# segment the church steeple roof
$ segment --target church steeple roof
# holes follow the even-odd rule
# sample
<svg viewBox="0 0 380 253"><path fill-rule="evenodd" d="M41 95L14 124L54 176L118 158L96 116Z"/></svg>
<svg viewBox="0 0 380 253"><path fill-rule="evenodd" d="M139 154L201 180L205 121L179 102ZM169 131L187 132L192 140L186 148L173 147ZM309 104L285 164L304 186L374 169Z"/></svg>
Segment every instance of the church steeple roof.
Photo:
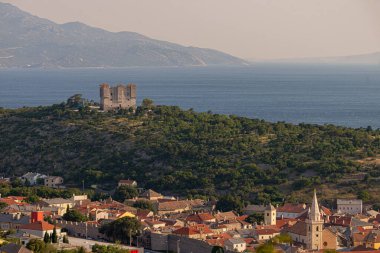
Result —
<svg viewBox="0 0 380 253"><path fill-rule="evenodd" d="M265 210L272 211L276 210L276 208L270 203L266 206Z"/></svg>
<svg viewBox="0 0 380 253"><path fill-rule="evenodd" d="M313 221L320 221L321 219L321 215L318 203L316 192L315 188L314 190L314 194L312 204L309 213L309 219Z"/></svg>

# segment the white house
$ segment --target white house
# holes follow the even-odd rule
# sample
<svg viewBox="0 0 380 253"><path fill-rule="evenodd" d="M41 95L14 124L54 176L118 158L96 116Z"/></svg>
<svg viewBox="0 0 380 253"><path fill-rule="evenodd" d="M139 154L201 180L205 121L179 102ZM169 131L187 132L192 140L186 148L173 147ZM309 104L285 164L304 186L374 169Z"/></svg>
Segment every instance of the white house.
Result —
<svg viewBox="0 0 380 253"><path fill-rule="evenodd" d="M20 230L21 232L29 234L43 238L46 232L49 234L52 234L54 229L54 225L51 225L50 223L43 221L37 221L32 223L23 225L20 226ZM61 234L61 229L58 227L56 227L57 236L60 236Z"/></svg>
<svg viewBox="0 0 380 253"><path fill-rule="evenodd" d="M21 180L25 183L27 181L28 181L30 185L36 185L39 178L40 179L44 179L48 176L39 173L33 172L29 172L21 176Z"/></svg>
<svg viewBox="0 0 380 253"><path fill-rule="evenodd" d="M243 239L239 238L232 238L227 240L226 240L224 245L225 245L226 250L240 252L244 252L246 249L246 243Z"/></svg>
<svg viewBox="0 0 380 253"><path fill-rule="evenodd" d="M363 203L362 205L362 200L358 199L337 199L337 211L342 213L353 214L353 215L357 214L362 213Z"/></svg>

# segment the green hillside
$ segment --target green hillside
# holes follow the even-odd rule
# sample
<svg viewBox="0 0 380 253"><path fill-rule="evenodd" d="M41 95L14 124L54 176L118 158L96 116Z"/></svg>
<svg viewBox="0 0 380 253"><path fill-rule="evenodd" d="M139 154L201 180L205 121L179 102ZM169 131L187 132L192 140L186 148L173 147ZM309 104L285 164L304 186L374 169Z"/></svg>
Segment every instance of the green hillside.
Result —
<svg viewBox="0 0 380 253"><path fill-rule="evenodd" d="M338 196L360 196L370 202L378 202L380 169L374 159L380 151L380 131L368 129L354 129L328 125L324 126L303 124L271 123L255 119L182 110L177 107L162 106L149 108L140 106L135 113L125 111L106 113L86 109L75 111L61 104L48 107L26 108L14 110L0 109L0 172L7 176L17 176L29 171L36 171L52 175L62 175L68 185L80 186L84 180L87 187L94 185L107 189L112 188L120 178L128 178L137 180L141 186L155 189L169 194L208 198L231 195L246 202L257 203L268 201L280 202L284 199L294 201L308 200L303 194L315 187L323 191L323 199L328 200ZM369 157L374 161L360 162Z"/></svg>

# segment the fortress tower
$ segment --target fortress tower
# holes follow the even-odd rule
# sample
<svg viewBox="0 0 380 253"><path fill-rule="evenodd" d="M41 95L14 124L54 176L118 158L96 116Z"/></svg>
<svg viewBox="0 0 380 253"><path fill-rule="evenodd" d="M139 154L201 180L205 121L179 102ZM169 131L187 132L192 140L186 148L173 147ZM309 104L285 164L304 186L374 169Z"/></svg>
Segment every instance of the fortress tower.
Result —
<svg viewBox="0 0 380 253"><path fill-rule="evenodd" d="M127 109L131 107L134 108L136 107L136 85L132 84L124 85L120 84L111 88L109 84L104 83L100 85L100 109L106 111L118 109Z"/></svg>

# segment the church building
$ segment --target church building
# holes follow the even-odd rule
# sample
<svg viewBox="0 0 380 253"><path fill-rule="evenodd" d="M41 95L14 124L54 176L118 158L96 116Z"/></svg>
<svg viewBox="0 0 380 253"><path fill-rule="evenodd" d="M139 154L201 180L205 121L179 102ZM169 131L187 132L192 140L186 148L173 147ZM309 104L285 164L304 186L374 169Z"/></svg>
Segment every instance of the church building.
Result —
<svg viewBox="0 0 380 253"><path fill-rule="evenodd" d="M319 207L316 191L314 189L314 194L311 206L308 211L307 217L305 221L301 220L297 221L297 223L291 227L287 228L286 231L292 238L294 243L304 245L305 249L310 250L336 249L337 245L337 240L336 235L327 228L324 228L324 223L323 214Z"/></svg>

